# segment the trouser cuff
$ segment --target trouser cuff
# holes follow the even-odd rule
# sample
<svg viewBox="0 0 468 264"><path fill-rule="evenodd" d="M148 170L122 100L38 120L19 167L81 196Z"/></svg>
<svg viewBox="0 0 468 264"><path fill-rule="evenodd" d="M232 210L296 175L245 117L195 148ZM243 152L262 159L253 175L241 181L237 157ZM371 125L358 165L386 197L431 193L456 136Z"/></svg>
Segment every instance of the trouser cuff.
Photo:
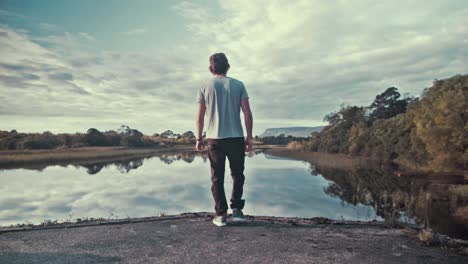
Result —
<svg viewBox="0 0 468 264"><path fill-rule="evenodd" d="M243 209L245 204L245 200L240 200L236 201L231 201L231 206L230 204L231 209L238 209L242 210Z"/></svg>

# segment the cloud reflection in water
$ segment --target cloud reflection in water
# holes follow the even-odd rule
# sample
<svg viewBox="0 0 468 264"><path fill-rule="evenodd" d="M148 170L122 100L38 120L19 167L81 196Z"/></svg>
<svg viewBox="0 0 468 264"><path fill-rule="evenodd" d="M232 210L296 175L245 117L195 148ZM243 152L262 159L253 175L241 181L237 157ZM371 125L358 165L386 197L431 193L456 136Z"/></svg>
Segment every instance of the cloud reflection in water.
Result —
<svg viewBox="0 0 468 264"><path fill-rule="evenodd" d="M0 225L29 222L38 223L46 219L61 220L89 217L135 217L159 215L159 213L172 214L197 211L214 211L214 204L210 189L209 163L206 158L195 153L181 153L177 154L166 154L150 158L134 159L123 161L83 165L49 166L41 171L18 169L0 171L0 205ZM308 164L301 161L282 159L273 159L263 154L246 157L246 180L244 194L246 201L246 214L308 217L321 216L336 219L347 219L370 220L374 219L373 207L361 205L352 205L344 203L338 198L327 195L324 190L331 182L321 177L312 175ZM232 187L229 170L227 168L225 183L228 201Z"/></svg>

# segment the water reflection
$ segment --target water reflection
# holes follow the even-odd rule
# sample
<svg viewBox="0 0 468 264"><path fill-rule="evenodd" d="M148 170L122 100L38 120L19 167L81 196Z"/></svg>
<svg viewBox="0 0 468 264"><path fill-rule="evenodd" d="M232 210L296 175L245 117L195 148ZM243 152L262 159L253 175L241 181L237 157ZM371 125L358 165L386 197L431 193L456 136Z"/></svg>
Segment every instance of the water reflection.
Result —
<svg viewBox="0 0 468 264"><path fill-rule="evenodd" d="M116 161L82 162L49 166L37 165L0 171L0 225L28 222L39 223L46 219L73 220L79 217L133 217L157 215L162 212L169 214L193 211L213 211L207 155L196 152L164 153L150 157L120 159ZM429 181L422 178L398 178L393 173L395 167L378 164L341 169L292 159L272 156L258 151L247 156L246 167L245 210L247 214L308 217L321 216L333 219L362 220L367 221L371 220L398 219L408 222L414 221L419 224L456 237L467 237L468 199L468 190L462 179L441 178ZM226 194L230 195L231 183L228 170L226 176Z"/></svg>
<svg viewBox="0 0 468 264"><path fill-rule="evenodd" d="M127 173L142 166L144 162L144 160L148 158L137 158L127 159L116 161L97 162L84 164L76 164L73 166L77 167L81 166L86 168L88 174L96 174L100 172L103 168L111 166L115 166L121 173ZM202 154L194 152L186 152L182 153L165 153L154 156L149 158L158 158L166 164L171 164L175 161L183 161L187 163L192 163L196 156L200 156L205 162L207 158L206 154Z"/></svg>
<svg viewBox="0 0 468 264"><path fill-rule="evenodd" d="M118 170L123 173L127 173L131 170L136 169L143 165L144 160L148 158L138 158L126 159L116 161L96 162L84 164L74 164L75 167L79 167L81 166L86 168L88 174L96 174L106 167L113 166L117 167ZM171 164L175 161L183 161L187 163L192 163L195 159L195 157L200 157L205 163L208 159L207 153L202 153L191 151L187 152L177 153L163 153L149 158L158 158L166 164ZM246 156L248 157L252 157L257 154L262 153L262 151L253 151ZM41 172L44 168L46 167L41 167Z"/></svg>
<svg viewBox="0 0 468 264"><path fill-rule="evenodd" d="M440 176L431 178L423 177L396 177L395 172L396 167L390 164L386 165L369 163L365 166L359 166L343 169L326 166L321 166L316 163L311 166L311 174L320 175L332 182L324 190L328 195L339 198L343 201L350 204L361 204L370 206L375 209L376 214L387 220L398 219L405 222L410 222L414 221L421 226L432 228L439 232L462 238L468 238L468 186L463 178L458 177Z"/></svg>

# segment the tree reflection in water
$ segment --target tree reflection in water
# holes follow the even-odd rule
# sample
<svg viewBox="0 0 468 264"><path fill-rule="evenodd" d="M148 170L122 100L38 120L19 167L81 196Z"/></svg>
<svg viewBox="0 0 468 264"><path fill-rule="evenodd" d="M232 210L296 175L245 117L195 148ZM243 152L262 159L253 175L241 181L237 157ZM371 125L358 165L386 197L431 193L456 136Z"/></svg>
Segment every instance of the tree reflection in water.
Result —
<svg viewBox="0 0 468 264"><path fill-rule="evenodd" d="M463 178L442 176L438 178L416 177L396 177L395 172L395 167L391 165L374 164L370 163L367 165L344 169L327 166L311 165L311 175L319 175L331 181L328 187L324 188L324 192L331 196L339 198L344 202L355 205L360 204L368 205L374 208L377 215L389 221L397 220L410 223L414 219L418 225L427 228L431 228L438 232L444 233L454 237L468 238L468 187Z"/></svg>
<svg viewBox="0 0 468 264"><path fill-rule="evenodd" d="M320 175L331 182L323 191L330 196L338 198L344 203L356 205L361 204L373 207L376 214L390 223L397 221L409 223L416 222L419 226L431 228L438 232L444 233L454 237L468 238L468 187L463 179L444 176L434 178L420 177L398 177L394 174L396 167L390 164L383 164L369 163L339 168L328 165L323 165L319 162L310 161L311 175ZM120 172L127 173L142 166L145 158L158 158L166 164L181 161L192 163L196 156L201 157L206 163L208 158L206 152L163 153L154 156L80 165L86 168L89 174L96 174L106 167L115 165ZM248 153L249 157L254 156L262 151Z"/></svg>
<svg viewBox="0 0 468 264"><path fill-rule="evenodd" d="M197 155L199 154L195 152L184 152L175 154L174 153L170 154L163 154L159 155L160 160L167 164L170 164L175 161L182 160L188 163L192 163Z"/></svg>
<svg viewBox="0 0 468 264"><path fill-rule="evenodd" d="M206 163L207 158L208 158L206 153L199 153L192 151L193 152L171 153L161 153L161 154L148 157L117 160L91 163L87 164L76 164L73 166L80 167L84 167L87 169L87 173L92 175L100 172L104 168L111 166L115 166L119 171L123 173L127 173L142 166L144 162L144 159L149 158L157 157L163 162L167 164L171 164L175 161L183 161L187 163L192 163L196 156L200 156Z"/></svg>
<svg viewBox="0 0 468 264"><path fill-rule="evenodd" d="M98 162L86 164L76 164L73 166L80 167L85 167L88 174L96 174L100 172L103 168L114 165L123 173L126 173L143 165L144 159L149 158L158 158L163 162L167 164L171 164L175 161L183 161L187 163L192 163L198 155L205 162L207 162L208 158L207 152L186 151L188 152L167 153L163 153L156 155L141 158L135 158L119 160L115 160L103 162ZM252 157L257 154L262 152L261 150L257 150L251 152L247 154L248 157Z"/></svg>

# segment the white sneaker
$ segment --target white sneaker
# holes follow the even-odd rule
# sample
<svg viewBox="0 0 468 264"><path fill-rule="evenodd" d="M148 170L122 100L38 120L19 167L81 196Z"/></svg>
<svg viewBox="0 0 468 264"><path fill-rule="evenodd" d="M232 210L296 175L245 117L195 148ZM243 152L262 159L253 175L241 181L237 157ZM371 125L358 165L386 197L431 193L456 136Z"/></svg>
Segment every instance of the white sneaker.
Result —
<svg viewBox="0 0 468 264"><path fill-rule="evenodd" d="M215 223L215 225L220 227L225 226L227 225L226 216L226 214L220 216L216 216L212 221L214 225Z"/></svg>
<svg viewBox="0 0 468 264"><path fill-rule="evenodd" d="M234 208L233 210L232 208L232 221L237 222L243 222L247 221L247 220L242 211L242 210Z"/></svg>

